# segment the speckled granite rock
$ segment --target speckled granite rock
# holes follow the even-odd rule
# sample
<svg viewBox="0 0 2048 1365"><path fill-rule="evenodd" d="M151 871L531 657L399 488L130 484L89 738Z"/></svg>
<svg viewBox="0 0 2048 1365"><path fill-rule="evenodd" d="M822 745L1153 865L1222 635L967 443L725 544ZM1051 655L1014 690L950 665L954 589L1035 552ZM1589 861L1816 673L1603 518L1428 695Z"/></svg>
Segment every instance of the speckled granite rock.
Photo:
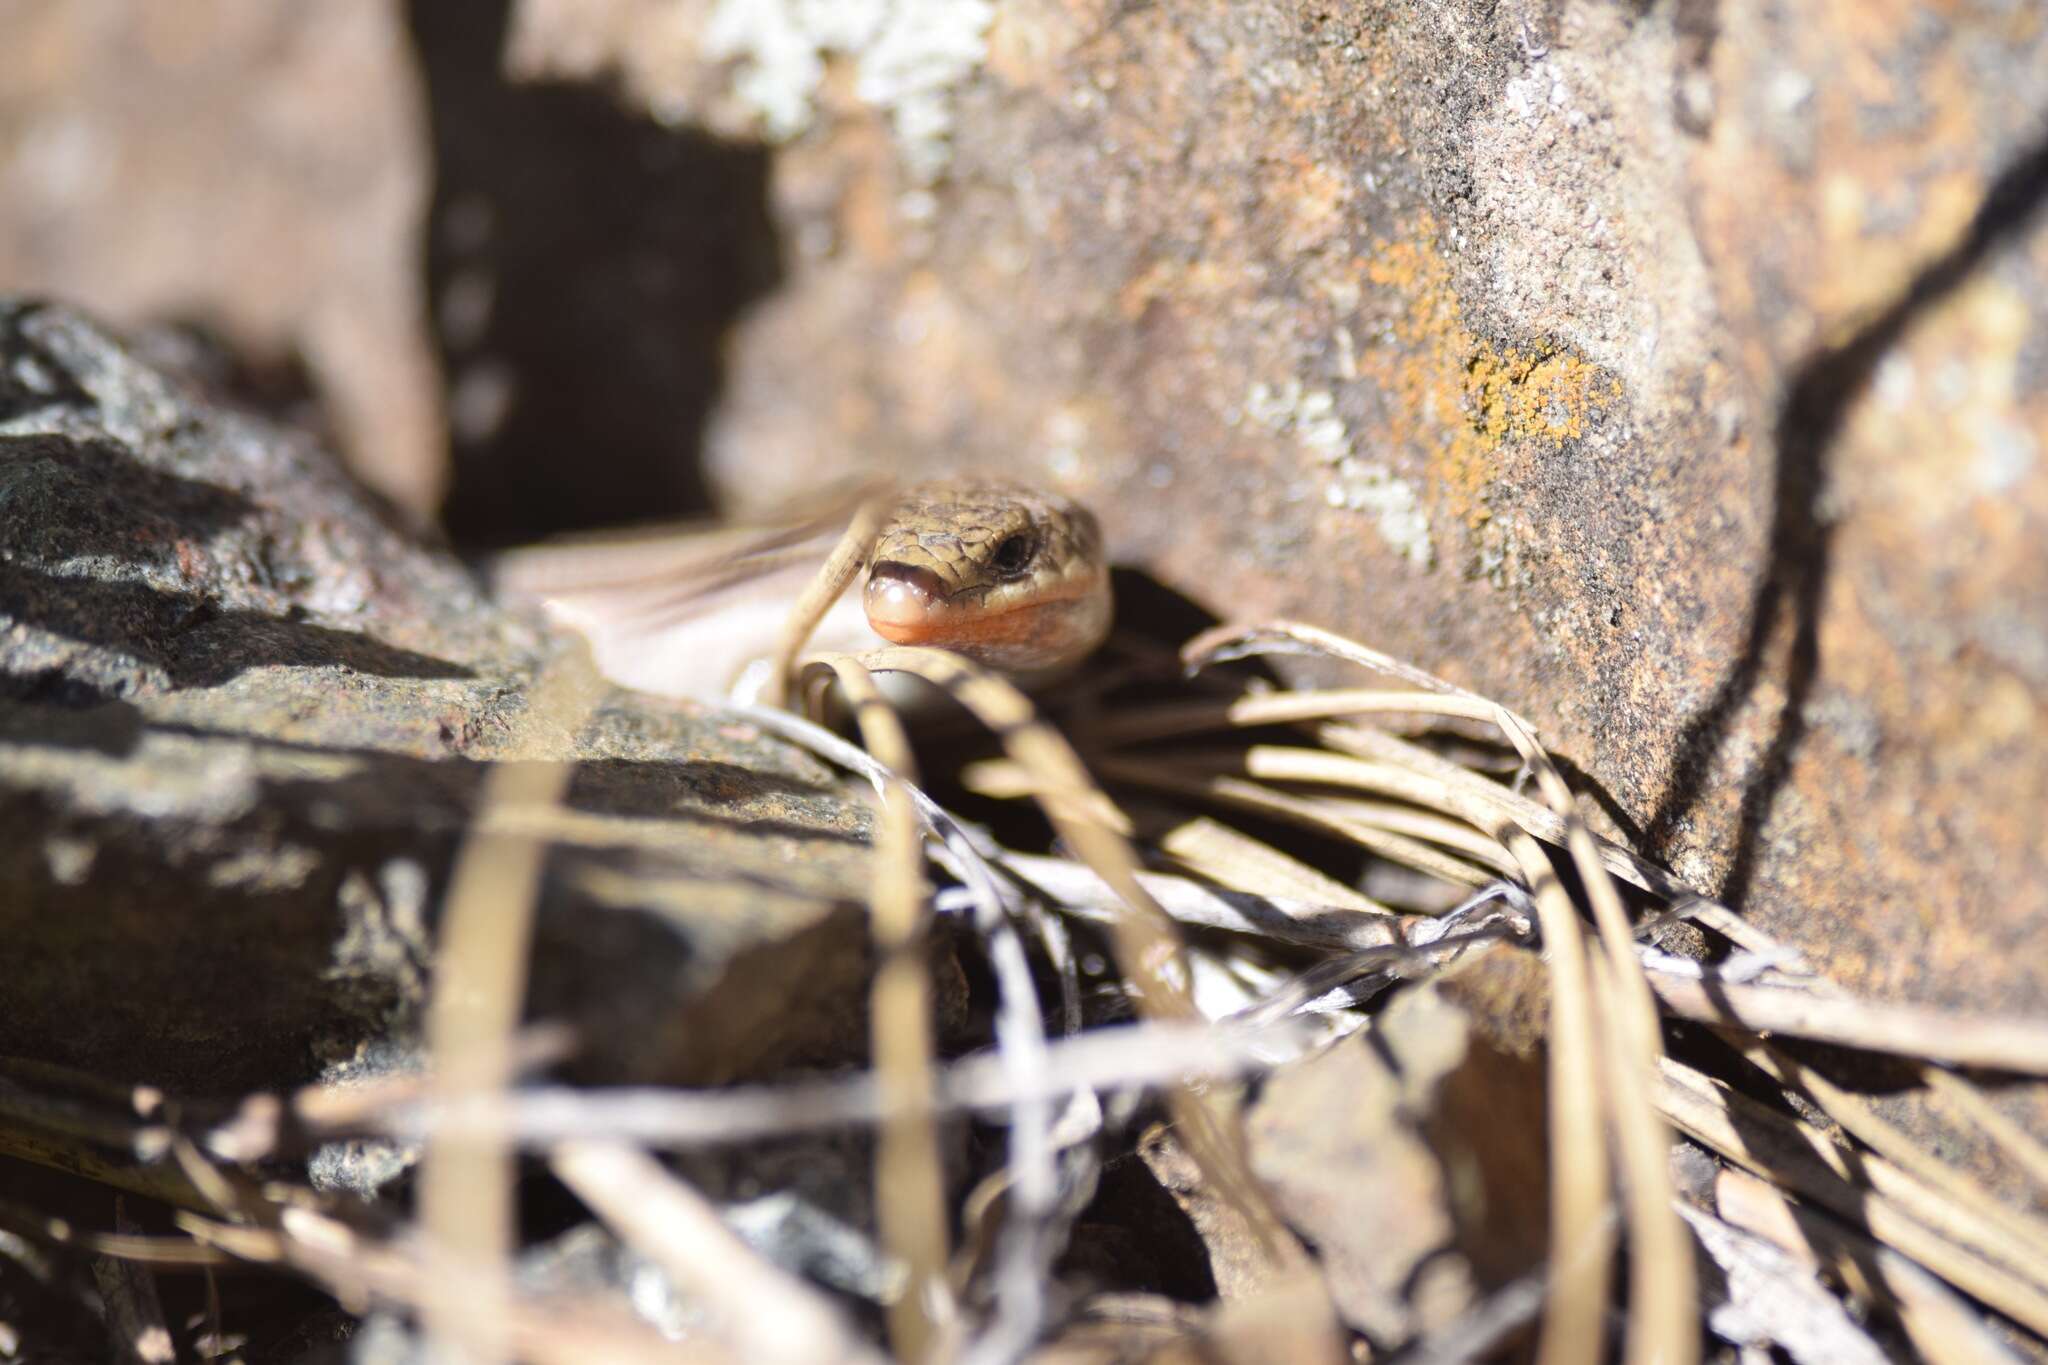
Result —
<svg viewBox="0 0 2048 1365"><path fill-rule="evenodd" d="M441 891L490 762L570 758L579 761L541 892L531 1010L579 1026L586 1071L612 1078L723 1078L860 1047L868 816L818 763L711 713L610 692L576 737L518 724L535 671L564 648L535 622L492 605L455 561L406 540L311 441L226 409L142 363L96 327L61 309L0 304L0 813L0 932L9 946L0 1051L206 1096L302 1082L372 1046L410 1040L424 993Z"/></svg>
<svg viewBox="0 0 2048 1365"><path fill-rule="evenodd" d="M528 76L606 78L659 120L778 140L772 210L792 253L789 282L740 329L711 457L733 496L773 497L853 460L916 474L967 465L1038 478L1097 503L1120 555L1231 617L1289 614L1356 635L1515 706L1602 792L1636 843L1801 947L1839 982L1879 996L2019 1013L2048 1010L2048 840L2048 226L2048 11L2032 4L1824 6L1550 4L1133 6L1109 0L888 0L865 27L780 0L631 0L601 8L523 0L508 59ZM2013 1112L2048 1125L2041 1100Z"/></svg>
<svg viewBox="0 0 2048 1365"><path fill-rule="evenodd" d="M2048 928L2048 847L2036 837L2048 779L2048 238L2036 211L2048 190L2048 23L2037 5L1764 10L1716 3L1134 7L1097 0L893 0L872 10L925 25L916 43L885 18L862 29L780 2L581 5L524 0L509 59L530 75L609 77L662 120L780 138L773 209L794 255L790 282L741 332L713 458L733 495L772 497L852 458L918 472L969 464L1035 476L1098 503L1122 554L1233 617L1288 613L1356 634L1515 705L1616 800L1650 848L1872 991L1998 1009L2048 1006L2048 959L2022 950ZM936 116L906 131L907 86L881 77L921 59Z"/></svg>

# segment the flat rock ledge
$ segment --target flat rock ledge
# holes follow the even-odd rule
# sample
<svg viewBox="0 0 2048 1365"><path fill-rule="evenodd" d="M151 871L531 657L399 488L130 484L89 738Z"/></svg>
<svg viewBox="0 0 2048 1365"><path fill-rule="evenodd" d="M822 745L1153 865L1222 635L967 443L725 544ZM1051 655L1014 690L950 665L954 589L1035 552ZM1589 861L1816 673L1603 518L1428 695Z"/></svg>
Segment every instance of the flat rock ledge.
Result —
<svg viewBox="0 0 2048 1365"><path fill-rule="evenodd" d="M860 1049L868 810L824 765L713 710L606 690L578 733L527 721L533 680L575 649L536 619L490 601L460 563L411 539L305 434L235 409L64 308L0 299L0 821L0 932L7 944L0 1054L220 1099L364 1069L366 1058L409 1057L417 1040L444 891L493 764L571 759L577 764L564 807L545 815L529 1013L575 1028L578 1073L610 1081L718 1082Z"/></svg>

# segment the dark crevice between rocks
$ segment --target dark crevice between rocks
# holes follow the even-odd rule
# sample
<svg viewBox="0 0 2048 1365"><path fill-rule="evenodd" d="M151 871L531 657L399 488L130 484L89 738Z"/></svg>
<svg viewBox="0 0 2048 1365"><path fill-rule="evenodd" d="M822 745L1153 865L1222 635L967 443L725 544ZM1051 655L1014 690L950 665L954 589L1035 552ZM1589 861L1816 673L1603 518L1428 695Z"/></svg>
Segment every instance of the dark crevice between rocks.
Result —
<svg viewBox="0 0 2048 1365"><path fill-rule="evenodd" d="M18 672L0 669L0 741L20 738L88 748L116 757L131 751L142 727L140 713L119 698L113 690L71 675L53 666L30 671ZM45 707L68 713L95 713L108 706L121 708L134 722L109 733L101 715L85 721L50 721L48 736L38 711ZM23 711L29 712L26 724L16 723Z"/></svg>
<svg viewBox="0 0 2048 1365"><path fill-rule="evenodd" d="M1866 388L1880 362L1922 315L1960 288L1994 251L2026 230L2048 200L2048 134L2013 159L1996 178L1961 241L1923 270L1893 303L1842 345L1819 351L1798 369L1775 428L1776 465L1770 530L1762 574L1751 604L1747 633L1737 661L1710 701L1685 725L1665 795L1649 823L1651 857L1667 862L1679 825L1695 808L1734 719L1751 697L1762 676L1774 639L1789 624L1791 640L1785 655L1784 697L1764 751L1743 786L1735 845L1718 898L1739 909L1751 887L1760 832L1807 730L1804 712L1819 676L1819 619L1831 561L1833 527L1822 511L1831 451L1855 401Z"/></svg>
<svg viewBox="0 0 2048 1365"><path fill-rule="evenodd" d="M709 508L701 459L702 429L723 381L723 340L742 310L780 282L782 257L767 202L769 159L764 149L651 126L590 88L511 83L501 70L508 7L493 0L410 0L409 20L425 80L436 174L426 266L440 356L449 387L455 477L443 520L457 543L487 549L567 530L677 517Z"/></svg>

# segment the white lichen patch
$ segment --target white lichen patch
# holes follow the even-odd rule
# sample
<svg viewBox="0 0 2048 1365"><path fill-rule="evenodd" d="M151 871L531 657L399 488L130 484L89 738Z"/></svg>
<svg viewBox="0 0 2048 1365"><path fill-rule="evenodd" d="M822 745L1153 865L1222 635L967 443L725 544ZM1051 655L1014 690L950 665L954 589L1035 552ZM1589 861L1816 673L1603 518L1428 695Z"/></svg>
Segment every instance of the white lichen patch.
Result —
<svg viewBox="0 0 2048 1365"><path fill-rule="evenodd" d="M1292 433L1303 450L1323 463L1334 465L1352 454L1352 443L1347 427L1335 410L1335 396L1327 390L1305 390L1299 380L1291 379L1277 388L1260 381L1250 385L1240 416L1276 433Z"/></svg>
<svg viewBox="0 0 2048 1365"><path fill-rule="evenodd" d="M1329 505L1371 515L1383 540L1418 569L1428 569L1435 560L1429 524L1416 489L1410 481L1396 477L1386 465L1347 458L1339 463L1334 481L1324 491Z"/></svg>
<svg viewBox="0 0 2048 1365"><path fill-rule="evenodd" d="M776 142L792 139L812 126L828 57L841 57L854 62L857 98L889 116L906 169L918 184L933 184L945 170L953 124L952 92L984 62L994 8L990 0L719 0L703 35L702 51L711 60L736 62L732 93L758 117L763 134Z"/></svg>
<svg viewBox="0 0 2048 1365"><path fill-rule="evenodd" d="M1985 414L1972 424L1976 450L1970 469L1972 479L1986 494L2003 495L2011 493L2030 477L2038 461L2038 442L2028 428L1994 414Z"/></svg>
<svg viewBox="0 0 2048 1365"><path fill-rule="evenodd" d="M328 980L362 980L400 983L406 996L414 997L423 989L429 946L424 916L425 877L410 860L393 860L374 881L360 869L350 869L335 895L344 925L331 950L331 961L322 974Z"/></svg>
<svg viewBox="0 0 2048 1365"><path fill-rule="evenodd" d="M1046 420L1043 429L1046 468L1062 486L1072 487L1079 481L1087 466L1086 452L1089 434L1085 418L1071 407L1063 406L1053 410Z"/></svg>
<svg viewBox="0 0 2048 1365"><path fill-rule="evenodd" d="M0 744L0 767L7 769L12 786L44 792L75 814L95 816L120 815L152 820L188 820L221 825L242 817L256 806L263 774L253 747L208 742L162 731L146 731L132 752L118 758L80 749L41 744Z"/></svg>
<svg viewBox="0 0 2048 1365"><path fill-rule="evenodd" d="M1277 434L1291 435L1300 449L1330 471L1322 493L1329 507L1370 514L1384 542L1418 568L1429 568L1435 556L1428 521L1414 484L1395 476L1388 466L1356 458L1352 436L1336 408L1334 395L1326 389L1309 390L1293 378L1278 387L1259 381L1251 385L1232 425L1247 421Z"/></svg>

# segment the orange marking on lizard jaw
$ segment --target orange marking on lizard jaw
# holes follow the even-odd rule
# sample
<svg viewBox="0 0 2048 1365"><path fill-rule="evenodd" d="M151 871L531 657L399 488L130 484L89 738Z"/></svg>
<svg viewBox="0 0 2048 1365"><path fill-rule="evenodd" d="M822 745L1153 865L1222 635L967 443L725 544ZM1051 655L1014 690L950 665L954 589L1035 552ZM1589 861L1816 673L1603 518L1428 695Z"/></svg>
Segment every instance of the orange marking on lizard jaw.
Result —
<svg viewBox="0 0 2048 1365"><path fill-rule="evenodd" d="M986 645L1029 645L1046 636L1052 600L1041 598L1003 609L989 609L976 602L956 603L933 591L935 577L923 571L887 564L871 577L864 596L869 623L878 635L895 644L933 646L968 650Z"/></svg>
<svg viewBox="0 0 2048 1365"><path fill-rule="evenodd" d="M947 648L975 657L994 657L1021 662L1047 663L1060 661L1074 650L1072 608L1079 593L1044 594L1003 608L989 608L976 599L950 599L941 592L938 577L926 570L898 564L881 564L871 573L863 597L871 629L893 644Z"/></svg>
<svg viewBox="0 0 2048 1365"><path fill-rule="evenodd" d="M1108 630L1112 608L1096 520L1081 506L1017 484L969 481L936 482L909 490L874 537L864 599L870 628L893 644L948 648L994 668L1021 674L1045 672L1073 664L1099 644Z"/></svg>

